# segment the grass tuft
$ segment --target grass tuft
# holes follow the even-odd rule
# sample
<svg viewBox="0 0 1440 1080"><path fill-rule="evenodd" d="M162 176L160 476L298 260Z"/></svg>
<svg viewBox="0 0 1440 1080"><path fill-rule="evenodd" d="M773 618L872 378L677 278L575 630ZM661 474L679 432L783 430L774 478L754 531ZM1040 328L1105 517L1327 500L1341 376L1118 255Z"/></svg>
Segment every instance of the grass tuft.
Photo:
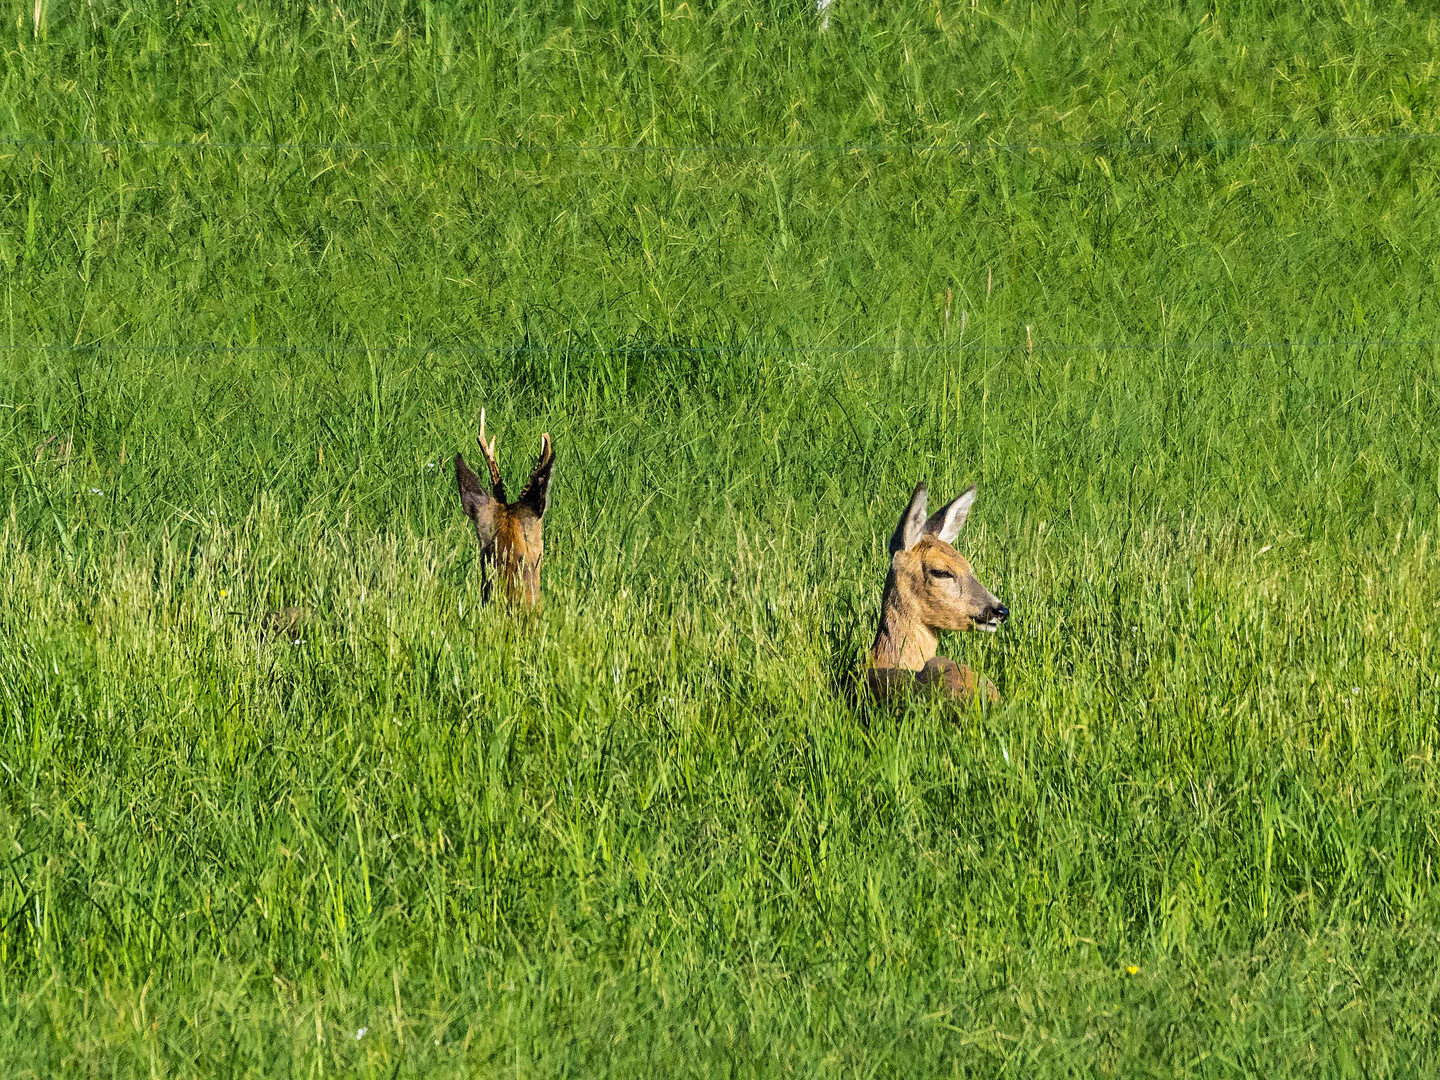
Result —
<svg viewBox="0 0 1440 1080"><path fill-rule="evenodd" d="M1412 5L1133 5L575 4L129 5L53 0L0 43L0 569L0 1057L7 1075L931 1075L1426 1075L1435 1072L1440 580L1434 572L1440 478L1434 16ZM920 479L940 500L977 481L982 495L958 545L1014 615L1000 635L950 636L941 648L998 683L1004 703L983 712L926 704L863 724L844 694L874 633L889 531ZM506 475L524 476L544 430L558 451L539 621L482 605L475 547L448 469L485 408Z"/></svg>

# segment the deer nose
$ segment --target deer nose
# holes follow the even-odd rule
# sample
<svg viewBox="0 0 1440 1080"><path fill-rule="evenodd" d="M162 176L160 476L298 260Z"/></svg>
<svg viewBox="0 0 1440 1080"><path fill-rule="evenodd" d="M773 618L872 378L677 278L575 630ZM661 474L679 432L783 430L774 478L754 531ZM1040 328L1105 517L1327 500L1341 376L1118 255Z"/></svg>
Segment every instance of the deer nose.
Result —
<svg viewBox="0 0 1440 1080"><path fill-rule="evenodd" d="M1007 621L1010 613L1009 608L1000 603L996 608L995 618L1000 622Z"/></svg>

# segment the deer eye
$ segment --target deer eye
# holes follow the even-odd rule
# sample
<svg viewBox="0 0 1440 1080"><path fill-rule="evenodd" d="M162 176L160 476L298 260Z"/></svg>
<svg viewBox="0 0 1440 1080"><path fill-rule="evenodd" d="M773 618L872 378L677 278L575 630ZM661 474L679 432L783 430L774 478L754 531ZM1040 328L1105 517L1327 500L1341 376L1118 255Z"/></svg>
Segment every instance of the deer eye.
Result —
<svg viewBox="0 0 1440 1080"><path fill-rule="evenodd" d="M954 579L954 574L947 570L934 569L930 571L930 577L938 579Z"/></svg>

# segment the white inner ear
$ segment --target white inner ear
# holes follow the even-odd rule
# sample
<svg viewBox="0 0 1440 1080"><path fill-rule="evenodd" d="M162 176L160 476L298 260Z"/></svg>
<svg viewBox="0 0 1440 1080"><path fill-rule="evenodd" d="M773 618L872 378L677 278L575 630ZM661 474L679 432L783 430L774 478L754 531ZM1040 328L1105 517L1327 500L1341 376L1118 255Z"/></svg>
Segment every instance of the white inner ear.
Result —
<svg viewBox="0 0 1440 1080"><path fill-rule="evenodd" d="M947 544L953 543L966 520L977 495L977 489L973 487L950 503L938 514L939 521L937 526L931 528L931 533Z"/></svg>
<svg viewBox="0 0 1440 1080"><path fill-rule="evenodd" d="M917 488L891 540L890 549L892 556L901 551L907 551L919 542L924 533L928 493L922 483Z"/></svg>
<svg viewBox="0 0 1440 1080"><path fill-rule="evenodd" d="M925 512L925 501L923 497L908 511L904 524L904 531L903 550L909 550L917 544L924 534Z"/></svg>

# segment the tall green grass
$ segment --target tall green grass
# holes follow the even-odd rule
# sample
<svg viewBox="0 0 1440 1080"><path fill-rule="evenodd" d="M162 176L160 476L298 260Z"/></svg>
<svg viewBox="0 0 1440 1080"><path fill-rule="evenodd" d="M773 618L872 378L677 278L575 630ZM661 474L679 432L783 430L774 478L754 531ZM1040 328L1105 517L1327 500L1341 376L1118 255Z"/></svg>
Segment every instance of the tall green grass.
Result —
<svg viewBox="0 0 1440 1080"><path fill-rule="evenodd" d="M0 395L0 1058L8 1075L1187 1075L1427 1075L1435 1066L1440 578L1435 571L1440 474L1433 58L1440 21L1407 5L963 5L835 6L825 35L807 4L395 5L50 5L38 29L26 2L0 57L0 258L5 288ZM917 479L943 498L978 480L982 496L959 545L1014 616L1001 634L942 643L1000 685L1000 708L857 715L845 693L873 634L889 533ZM508 475L522 476L547 429L559 451L538 622L486 607L447 460L471 441L483 405ZM299 603L314 616L293 638L263 634L265 612Z"/></svg>

